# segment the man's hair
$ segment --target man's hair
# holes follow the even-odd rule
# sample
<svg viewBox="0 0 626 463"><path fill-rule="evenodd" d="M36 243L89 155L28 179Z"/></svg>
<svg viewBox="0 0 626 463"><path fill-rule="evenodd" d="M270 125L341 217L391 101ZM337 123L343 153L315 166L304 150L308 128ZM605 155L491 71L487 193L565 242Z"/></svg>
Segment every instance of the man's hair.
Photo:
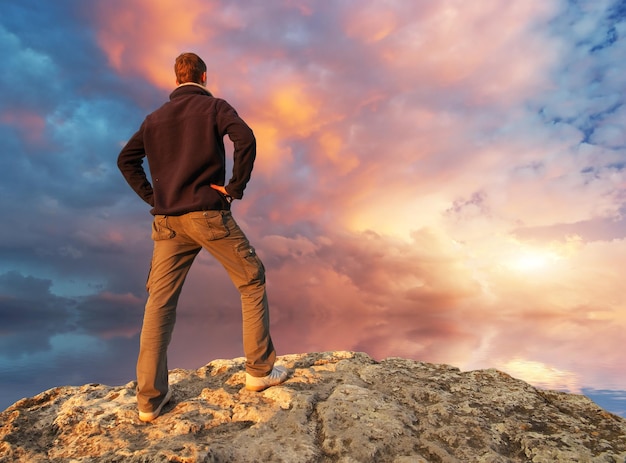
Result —
<svg viewBox="0 0 626 463"><path fill-rule="evenodd" d="M177 82L181 84L189 82L201 83L202 75L207 69L205 62L197 55L193 53L181 53L176 59L174 68Z"/></svg>

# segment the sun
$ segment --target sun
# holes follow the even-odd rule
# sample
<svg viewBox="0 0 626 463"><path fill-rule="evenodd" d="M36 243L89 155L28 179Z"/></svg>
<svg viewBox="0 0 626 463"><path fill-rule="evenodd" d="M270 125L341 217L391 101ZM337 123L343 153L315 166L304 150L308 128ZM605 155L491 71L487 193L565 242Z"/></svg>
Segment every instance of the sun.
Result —
<svg viewBox="0 0 626 463"><path fill-rule="evenodd" d="M524 273L546 270L554 266L554 265L563 258L556 252L550 249L543 249L538 247L534 247L526 245L520 245L510 253L507 259L507 267L511 270Z"/></svg>
<svg viewBox="0 0 626 463"><path fill-rule="evenodd" d="M525 272L543 269L549 267L551 263L556 262L559 258L554 254L549 252L535 251L526 251L513 258L508 266L514 270Z"/></svg>

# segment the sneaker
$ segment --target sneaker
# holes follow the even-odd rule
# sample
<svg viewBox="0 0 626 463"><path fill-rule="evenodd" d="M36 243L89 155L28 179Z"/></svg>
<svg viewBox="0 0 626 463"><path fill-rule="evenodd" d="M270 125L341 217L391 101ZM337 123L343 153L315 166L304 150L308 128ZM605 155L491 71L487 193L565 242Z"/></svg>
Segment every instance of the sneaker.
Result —
<svg viewBox="0 0 626 463"><path fill-rule="evenodd" d="M139 419L145 422L149 422L153 420L158 417L163 407L170 401L171 397L171 390L168 390L163 400L157 408L152 412L145 412L139 411Z"/></svg>
<svg viewBox="0 0 626 463"><path fill-rule="evenodd" d="M245 388L250 391L259 392L276 385L283 383L288 378L289 374L285 368L280 366L274 366L271 372L267 376L261 377L256 377L252 376L248 373L246 373L246 383Z"/></svg>

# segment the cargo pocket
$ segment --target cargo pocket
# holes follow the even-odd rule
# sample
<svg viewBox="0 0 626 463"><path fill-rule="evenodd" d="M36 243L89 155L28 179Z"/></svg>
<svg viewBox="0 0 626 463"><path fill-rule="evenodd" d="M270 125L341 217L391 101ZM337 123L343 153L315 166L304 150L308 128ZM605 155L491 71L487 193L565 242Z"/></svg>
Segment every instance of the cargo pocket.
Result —
<svg viewBox="0 0 626 463"><path fill-rule="evenodd" d="M265 270L261 260L257 255L255 249L247 243L244 242L237 246L236 251L237 254L243 262L243 267L247 277L250 282L256 282L265 283Z"/></svg>
<svg viewBox="0 0 626 463"><path fill-rule="evenodd" d="M156 241L170 239L175 237L176 233L173 229L169 228L167 222L167 216L159 215L154 218L152 226L152 231L151 236L152 240Z"/></svg>
<svg viewBox="0 0 626 463"><path fill-rule="evenodd" d="M193 217L192 222L195 230L203 235L209 241L220 239L228 236L230 232L225 223L224 217L221 211L204 211L200 217Z"/></svg>

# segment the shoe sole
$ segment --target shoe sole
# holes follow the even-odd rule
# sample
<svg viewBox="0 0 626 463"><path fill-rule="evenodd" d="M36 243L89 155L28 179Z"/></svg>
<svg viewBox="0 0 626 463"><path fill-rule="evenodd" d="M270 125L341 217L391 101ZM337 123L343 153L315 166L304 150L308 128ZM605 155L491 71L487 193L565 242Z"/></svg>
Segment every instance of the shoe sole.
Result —
<svg viewBox="0 0 626 463"><path fill-rule="evenodd" d="M245 388L246 390L254 392L260 392L276 385L282 384L282 382L274 385L254 386L250 386L246 385Z"/></svg>
<svg viewBox="0 0 626 463"><path fill-rule="evenodd" d="M254 392L260 392L269 388L272 387L282 384L289 379L289 375L285 373L284 379L283 377L280 381L273 384L253 385L246 384L245 387L246 390Z"/></svg>
<svg viewBox="0 0 626 463"><path fill-rule="evenodd" d="M169 403L171 396L171 390L168 390L165 397L161 403L154 412L139 412L139 419L144 422L149 422L155 419L159 416L161 412L163 407Z"/></svg>

